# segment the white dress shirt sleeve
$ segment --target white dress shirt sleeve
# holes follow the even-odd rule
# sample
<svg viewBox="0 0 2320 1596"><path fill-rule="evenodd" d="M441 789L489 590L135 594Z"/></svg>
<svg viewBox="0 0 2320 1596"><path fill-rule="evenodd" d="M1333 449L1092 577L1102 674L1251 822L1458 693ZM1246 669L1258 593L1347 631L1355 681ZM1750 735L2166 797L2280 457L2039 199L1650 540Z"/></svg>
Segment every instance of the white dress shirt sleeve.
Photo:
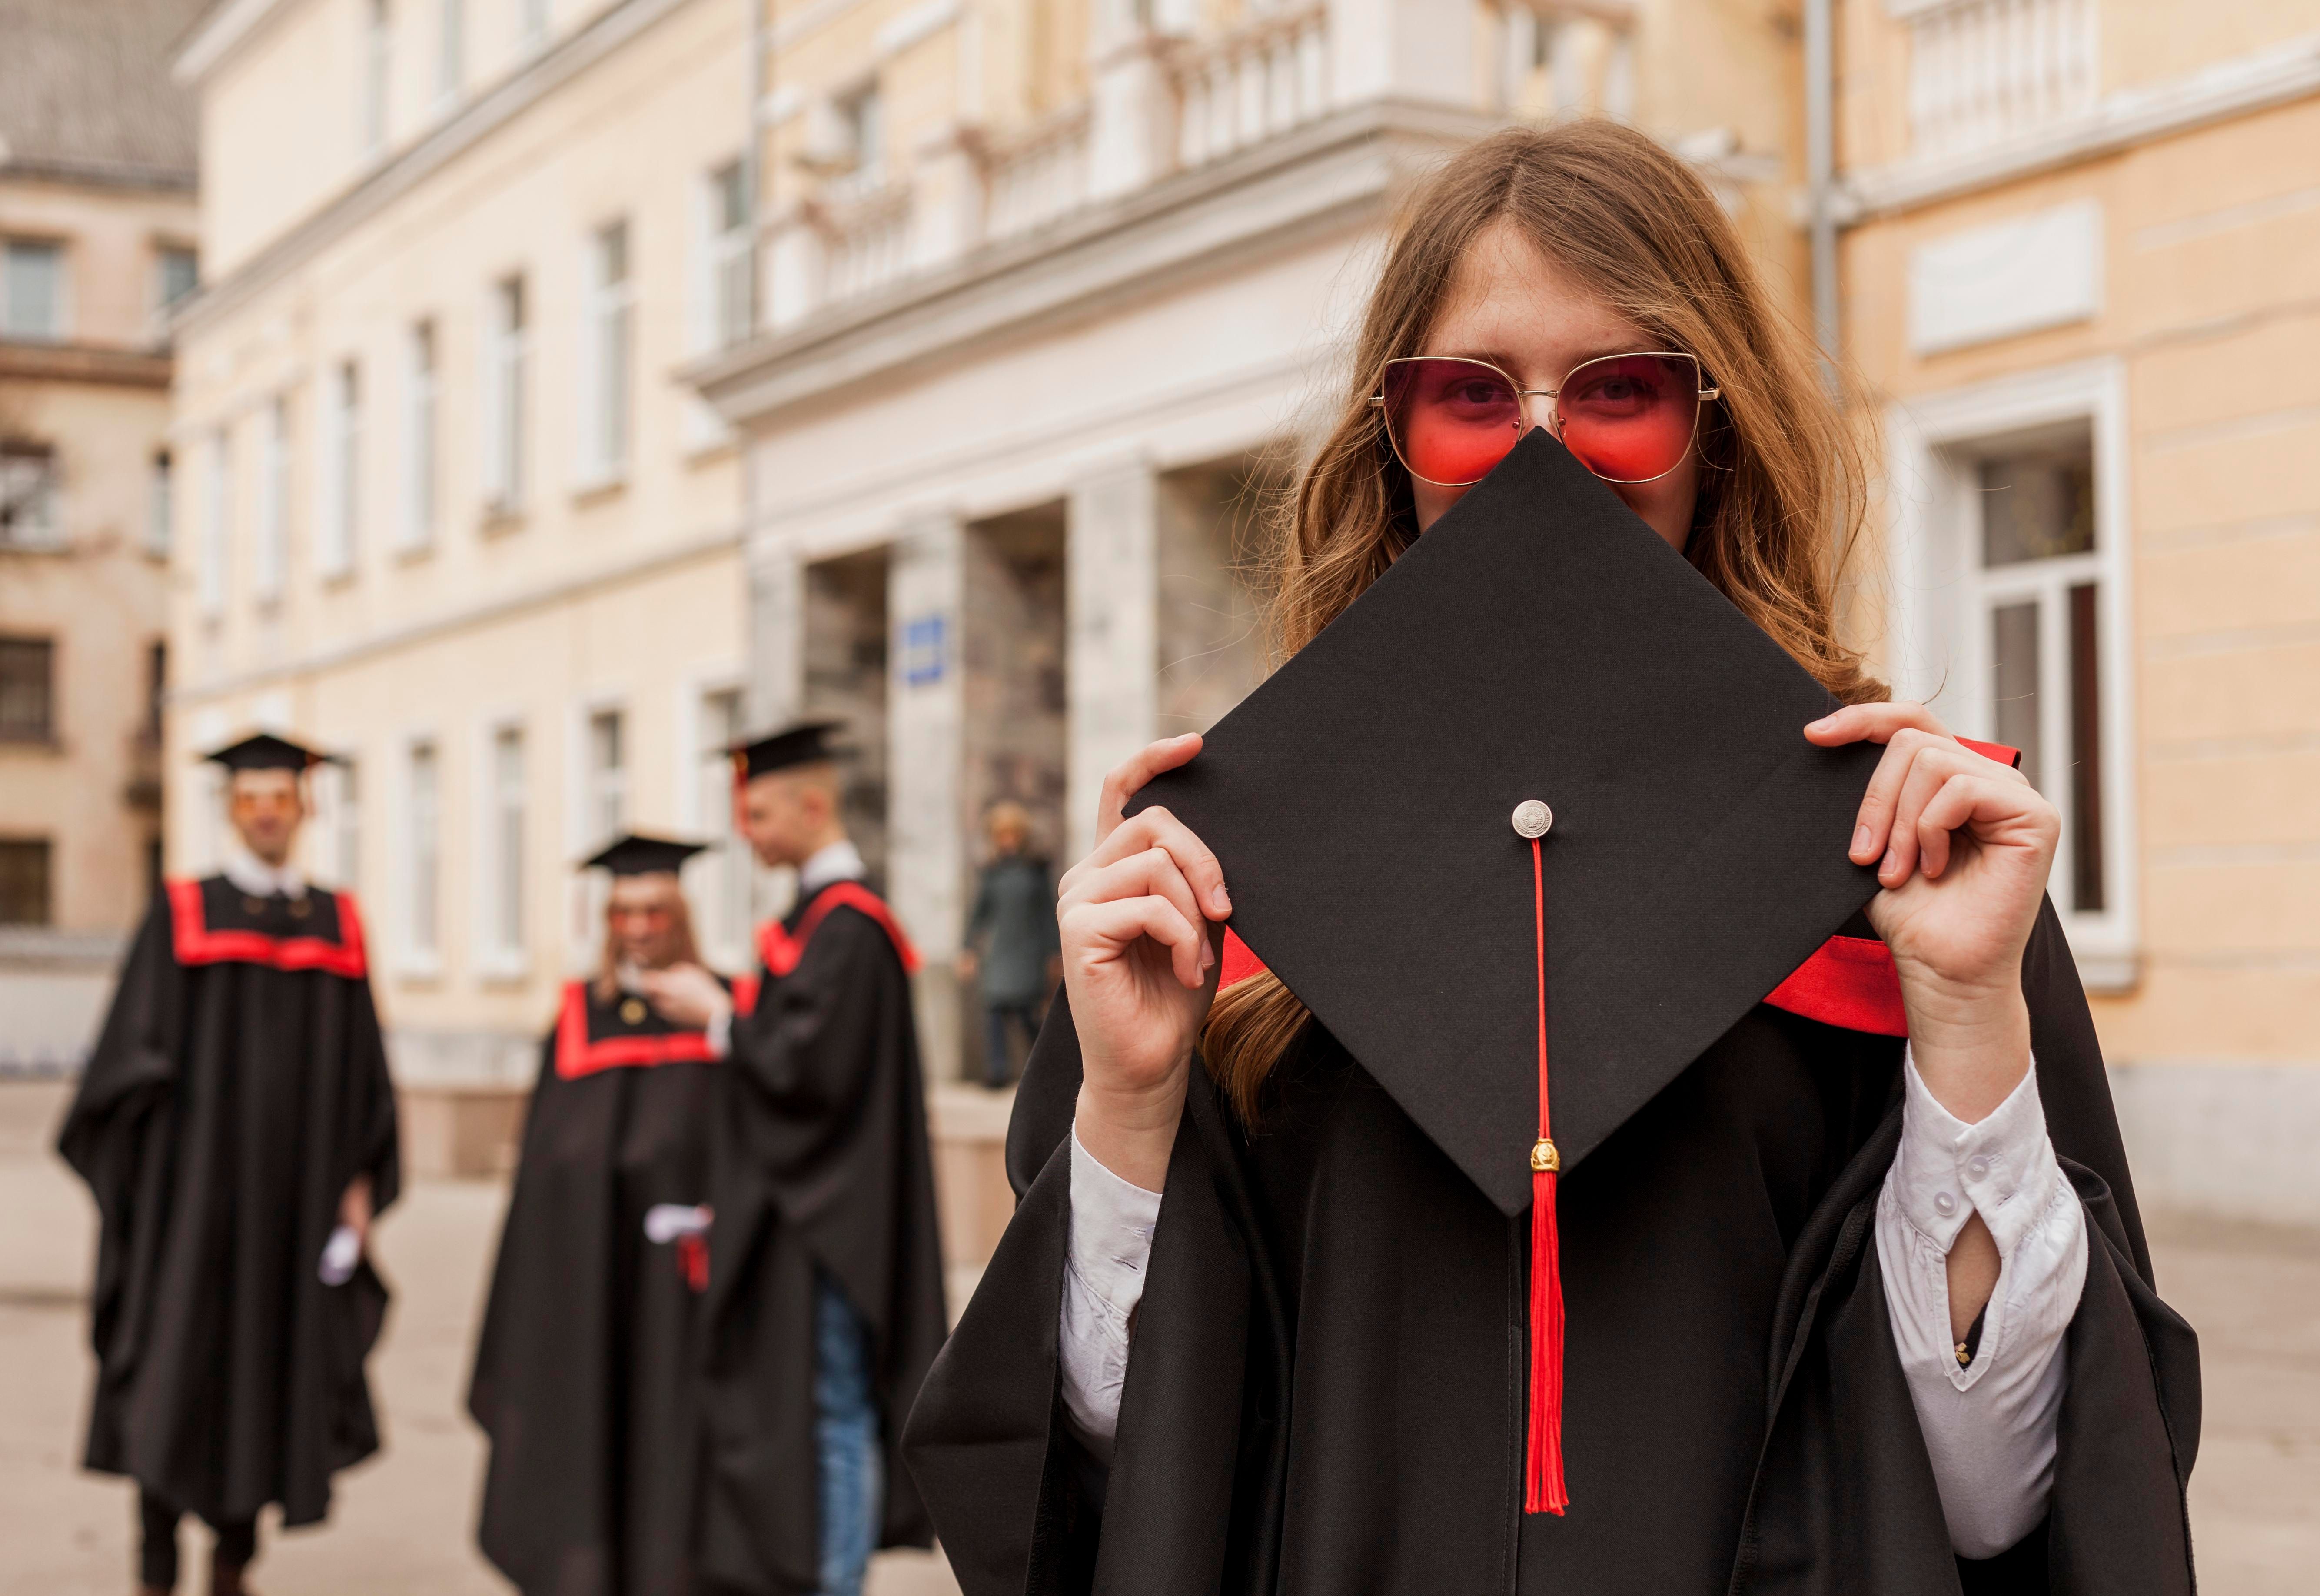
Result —
<svg viewBox="0 0 2320 1596"><path fill-rule="evenodd" d="M1110 1465L1130 1346L1134 1314L1143 1294L1147 1260L1163 1197L1121 1179L1088 1153L1074 1131L1071 1147L1069 1238L1060 1319L1061 1391L1068 1419L1074 1433L1096 1458Z"/></svg>
<svg viewBox="0 0 2320 1596"><path fill-rule="evenodd" d="M1879 1199L1875 1231L1890 1323L1938 1486L1953 1549L1968 1558L1989 1558L2016 1543L2044 1517L2051 1493L2059 1407L2067 1379L2062 1338L2077 1309L2087 1269L2088 1238L2080 1201L2058 1165L2046 1128L2034 1066L2005 1102L1975 1125L1958 1120L1935 1099L1907 1054L1901 1143ZM1981 1214L2003 1262L1971 1363L1963 1365L1951 1331L1946 1267L1948 1254L1971 1213Z"/></svg>

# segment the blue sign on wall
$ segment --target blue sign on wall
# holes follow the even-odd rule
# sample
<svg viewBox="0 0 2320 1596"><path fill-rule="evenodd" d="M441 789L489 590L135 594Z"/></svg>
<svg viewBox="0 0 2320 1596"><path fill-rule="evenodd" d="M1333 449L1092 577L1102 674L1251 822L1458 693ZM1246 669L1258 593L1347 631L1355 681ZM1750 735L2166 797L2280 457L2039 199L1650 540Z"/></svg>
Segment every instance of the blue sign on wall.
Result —
<svg viewBox="0 0 2320 1596"><path fill-rule="evenodd" d="M938 612L905 621L902 637L902 673L905 685L915 687L940 683L947 671L947 618Z"/></svg>

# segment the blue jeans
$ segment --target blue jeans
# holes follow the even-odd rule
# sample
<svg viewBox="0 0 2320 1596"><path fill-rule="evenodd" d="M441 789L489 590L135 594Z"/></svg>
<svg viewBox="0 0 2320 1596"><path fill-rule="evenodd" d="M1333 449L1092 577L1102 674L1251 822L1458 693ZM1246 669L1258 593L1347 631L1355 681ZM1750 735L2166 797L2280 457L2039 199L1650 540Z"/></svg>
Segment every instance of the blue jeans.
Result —
<svg viewBox="0 0 2320 1596"><path fill-rule="evenodd" d="M860 1596L867 1562L877 1543L883 1508L883 1460L879 1416L872 1389L867 1336L856 1314L832 1279L816 1272L816 1366L814 1387L820 1515L820 1596Z"/></svg>
<svg viewBox="0 0 2320 1596"><path fill-rule="evenodd" d="M986 1029L984 1068L986 1084L994 1089L1003 1087L1015 1076L1020 1060L1010 1033L1010 1020L1020 1025L1025 1053L1035 1039L1039 1028L1038 1000L1035 998L986 1002L985 1010Z"/></svg>

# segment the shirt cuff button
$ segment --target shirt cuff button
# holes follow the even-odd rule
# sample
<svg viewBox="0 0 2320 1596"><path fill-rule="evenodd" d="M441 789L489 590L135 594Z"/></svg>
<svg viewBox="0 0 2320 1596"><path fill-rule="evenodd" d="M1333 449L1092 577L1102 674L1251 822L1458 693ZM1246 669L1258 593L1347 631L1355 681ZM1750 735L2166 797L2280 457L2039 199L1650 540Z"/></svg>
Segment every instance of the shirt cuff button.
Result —
<svg viewBox="0 0 2320 1596"><path fill-rule="evenodd" d="M1941 1192L1934 1194L1933 1204L1937 1212L1945 1217L1952 1215L1956 1210L1956 1200L1950 1192Z"/></svg>

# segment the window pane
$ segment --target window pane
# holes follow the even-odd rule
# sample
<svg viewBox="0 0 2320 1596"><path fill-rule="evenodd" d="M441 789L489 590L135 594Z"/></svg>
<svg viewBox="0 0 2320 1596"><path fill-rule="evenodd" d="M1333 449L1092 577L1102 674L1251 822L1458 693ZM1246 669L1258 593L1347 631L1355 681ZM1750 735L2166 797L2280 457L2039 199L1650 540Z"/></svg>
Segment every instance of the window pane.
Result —
<svg viewBox="0 0 2320 1596"><path fill-rule="evenodd" d="M50 843L45 839L0 839L0 925L44 925L50 922Z"/></svg>
<svg viewBox="0 0 2320 1596"><path fill-rule="evenodd" d="M2094 547L2094 499L2090 443L2062 449L2025 453L1985 460L1980 467L1983 523L1983 560L1986 567L2000 567L2032 560L2090 552Z"/></svg>
<svg viewBox="0 0 2320 1596"><path fill-rule="evenodd" d="M501 950L520 950L523 942L523 890L525 783L523 737L519 730L504 730L494 738L495 825L493 844L496 869L494 939Z"/></svg>
<svg viewBox="0 0 2320 1596"><path fill-rule="evenodd" d="M50 340L63 336L63 249L58 244L19 240L5 245L5 273L0 273L0 331L11 337Z"/></svg>
<svg viewBox="0 0 2320 1596"><path fill-rule="evenodd" d="M2097 623L2097 586L2087 584L2073 586L2069 593L2072 782L2071 825L2073 909L2085 912L2099 912L2105 909L2100 703Z"/></svg>
<svg viewBox="0 0 2320 1596"><path fill-rule="evenodd" d="M57 462L53 450L42 444L16 443L0 447L0 545L31 549L54 548L60 540L57 499Z"/></svg>
<svg viewBox="0 0 2320 1596"><path fill-rule="evenodd" d="M2040 630L2038 604L2032 601L1997 607L1991 615L1993 723L1996 741L2022 750L2021 770L2033 785L2043 786L2038 704Z"/></svg>
<svg viewBox="0 0 2320 1596"><path fill-rule="evenodd" d="M410 860L411 947L416 952L433 952L438 947L438 898L440 848L440 803L437 753L431 745L416 745L410 753Z"/></svg>
<svg viewBox="0 0 2320 1596"><path fill-rule="evenodd" d="M47 639L0 639L0 739L44 742L53 736L53 643Z"/></svg>
<svg viewBox="0 0 2320 1596"><path fill-rule="evenodd" d="M194 290L198 284L197 255L192 249L164 247L158 251L159 296L162 307L169 306Z"/></svg>

